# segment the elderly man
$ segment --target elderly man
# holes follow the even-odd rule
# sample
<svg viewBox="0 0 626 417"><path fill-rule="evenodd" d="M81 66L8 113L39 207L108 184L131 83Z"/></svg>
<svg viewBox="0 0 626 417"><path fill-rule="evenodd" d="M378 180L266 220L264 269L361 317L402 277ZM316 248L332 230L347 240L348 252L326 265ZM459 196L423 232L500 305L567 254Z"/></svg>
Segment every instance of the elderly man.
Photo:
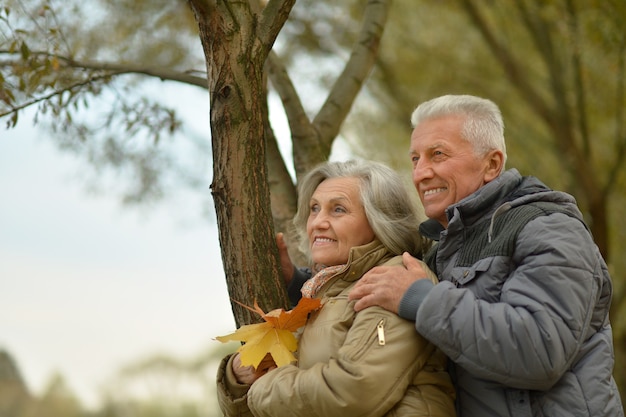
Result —
<svg viewBox="0 0 626 417"><path fill-rule="evenodd" d="M413 113L410 155L413 166L413 180L428 219L420 226L421 233L437 242L424 260L439 277L439 283L433 284L415 259L405 253L403 266L374 268L364 276L349 294L357 312L375 304L415 322L416 330L447 354L452 361L450 369L457 391L457 414L462 417L515 416L623 416L624 412L612 373L614 364L612 334L608 316L612 293L612 284L607 268L572 196L550 189L534 177L522 177L515 168L505 171L506 151L501 113L493 102L473 96L442 96L421 104ZM300 285L301 277L292 281L291 292Z"/></svg>

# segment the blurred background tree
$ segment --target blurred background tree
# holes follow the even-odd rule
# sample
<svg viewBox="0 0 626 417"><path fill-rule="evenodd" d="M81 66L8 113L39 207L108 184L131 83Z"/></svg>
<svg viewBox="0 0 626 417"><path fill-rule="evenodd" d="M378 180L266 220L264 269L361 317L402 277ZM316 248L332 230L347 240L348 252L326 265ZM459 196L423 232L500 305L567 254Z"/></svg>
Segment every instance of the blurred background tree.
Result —
<svg viewBox="0 0 626 417"><path fill-rule="evenodd" d="M18 366L11 354L5 350L0 349L0 416L19 416L19 413L27 407L31 400L31 396L25 381L24 381Z"/></svg>
<svg viewBox="0 0 626 417"><path fill-rule="evenodd" d="M101 404L94 408L87 408L74 394L61 373L53 374L42 393L30 393L20 376L19 367L8 352L0 351L0 417L217 417L221 415L217 402L215 379L218 364L222 357L236 350L238 344L222 344L217 342L198 354L187 358L180 358L167 355L158 355L134 361L121 367L113 377L105 383L101 390Z"/></svg>
<svg viewBox="0 0 626 417"><path fill-rule="evenodd" d="M332 146L346 144L353 155L381 160L407 173L410 165L405 153L410 133L409 116L416 104L440 94L465 93L488 97L500 105L505 121L510 166L576 196L607 261L615 283L611 315L616 347L616 378L624 396L626 384L626 288L624 250L626 229L621 211L626 199L624 158L626 153L625 61L626 57L626 4L621 0L524 0L520 2L407 0L396 0L390 12L375 68ZM203 133L186 131L182 137L198 155L206 155L205 163L183 164L167 145L184 126L154 88L154 79L206 88L205 66L195 23L185 2L119 0L115 2L63 3L41 0L8 0L0 13L0 112L9 128L19 121L22 108L38 106L36 120L50 132L61 150L70 151L89 161L96 171L120 173L126 182L115 181L114 186L126 185L120 196L127 203L154 202L168 195L174 184L184 184L205 193L210 148ZM357 38L365 0L352 0L341 2L298 0L275 45L301 99L304 113L311 121L322 107ZM280 112L275 91L270 86L270 115ZM292 129L291 134L275 130L280 142L298 141ZM291 200L298 167L286 165L291 174Z"/></svg>

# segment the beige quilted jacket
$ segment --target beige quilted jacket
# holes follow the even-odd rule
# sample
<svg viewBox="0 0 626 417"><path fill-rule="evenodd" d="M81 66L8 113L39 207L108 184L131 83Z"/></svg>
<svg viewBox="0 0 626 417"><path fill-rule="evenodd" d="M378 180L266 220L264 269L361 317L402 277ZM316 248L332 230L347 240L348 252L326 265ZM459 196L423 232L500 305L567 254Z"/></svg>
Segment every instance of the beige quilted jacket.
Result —
<svg viewBox="0 0 626 417"><path fill-rule="evenodd" d="M358 279L368 270L377 265L401 263L401 258L392 256L378 241L353 249L347 266L324 285L317 296L322 298L323 308L311 315L299 339L298 363L281 367L268 373L250 386L237 383L231 369L232 358L228 357L223 360L218 372L218 400L224 415L228 417L244 416L267 417L404 416L454 416L454 390L446 369L446 358L440 351L417 333L413 323L381 308L371 307L355 314L352 302L348 302L347 294Z"/></svg>

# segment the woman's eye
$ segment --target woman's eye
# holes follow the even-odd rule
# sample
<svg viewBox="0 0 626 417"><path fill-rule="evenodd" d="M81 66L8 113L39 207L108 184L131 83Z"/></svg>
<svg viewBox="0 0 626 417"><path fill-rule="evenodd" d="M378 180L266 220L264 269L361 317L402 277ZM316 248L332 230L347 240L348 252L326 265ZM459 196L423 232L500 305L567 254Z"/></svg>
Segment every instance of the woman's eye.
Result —
<svg viewBox="0 0 626 417"><path fill-rule="evenodd" d="M311 205L310 207L310 211L311 213L315 213L319 211L319 206L317 205Z"/></svg>
<svg viewBox="0 0 626 417"><path fill-rule="evenodd" d="M335 212L340 213L346 213L347 211L344 207L338 206L336 207L335 208Z"/></svg>

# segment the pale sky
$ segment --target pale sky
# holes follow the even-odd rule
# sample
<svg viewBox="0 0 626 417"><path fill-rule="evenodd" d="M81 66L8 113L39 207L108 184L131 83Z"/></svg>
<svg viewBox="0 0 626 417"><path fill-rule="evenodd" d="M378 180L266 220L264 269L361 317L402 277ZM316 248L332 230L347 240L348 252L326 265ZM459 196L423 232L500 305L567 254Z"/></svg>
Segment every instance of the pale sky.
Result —
<svg viewBox="0 0 626 417"><path fill-rule="evenodd" d="M58 371L65 376L71 388L86 405L96 404L99 386L123 366L156 353L164 353L184 358L194 356L217 342L211 338L234 331L234 323L225 282L215 225L199 216L186 215L200 210L184 210L185 201L167 202L155 209L124 209L112 195L90 196L76 177L82 165L73 157L62 154L54 148L45 131L31 126L31 121L25 116L16 129L6 130L0 125L0 346L13 355L30 389L39 393L53 372ZM201 113L208 137L208 100L205 93L185 97L186 105Z"/></svg>

